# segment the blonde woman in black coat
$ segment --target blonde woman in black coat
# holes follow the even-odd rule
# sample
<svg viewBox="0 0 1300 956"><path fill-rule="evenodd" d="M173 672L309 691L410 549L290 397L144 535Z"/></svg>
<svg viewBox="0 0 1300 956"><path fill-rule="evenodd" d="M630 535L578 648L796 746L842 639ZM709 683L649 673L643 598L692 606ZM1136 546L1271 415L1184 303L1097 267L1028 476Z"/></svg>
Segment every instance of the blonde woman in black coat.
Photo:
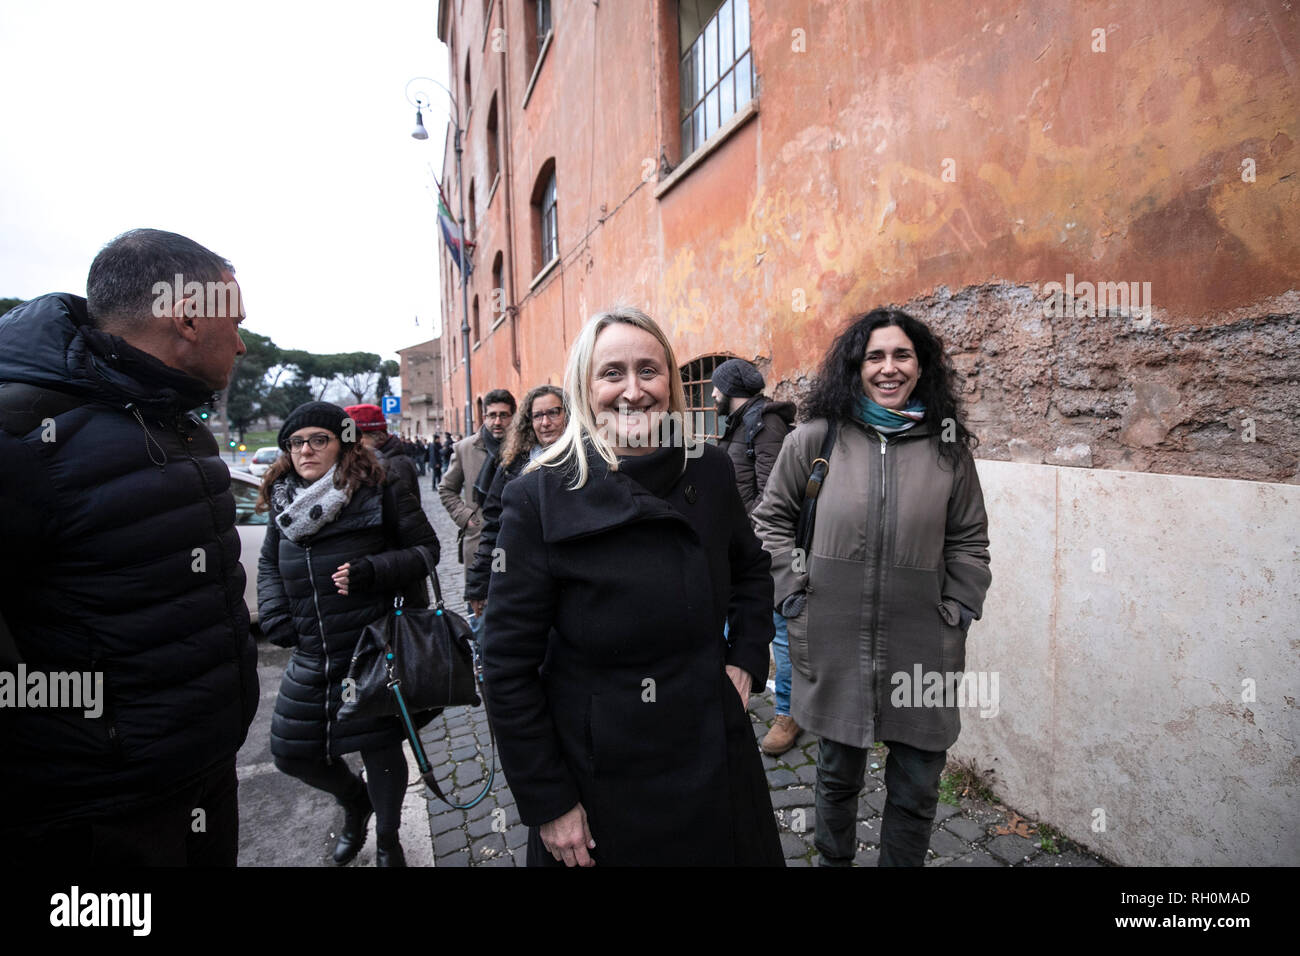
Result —
<svg viewBox="0 0 1300 956"><path fill-rule="evenodd" d="M377 866L406 865L397 835L407 779L403 728L396 717L337 719L350 661L362 629L391 611L395 594L401 593L407 606L427 607L426 560L436 566L439 550L436 536L406 479L387 475L372 450L355 438L355 425L337 405L315 401L293 410L279 433L282 455L264 476L258 508L272 512L259 564L259 623L272 643L296 648L283 676L272 722L270 747L278 769L334 796L345 809L345 821L332 854L339 865L352 861L364 844L369 816L376 814ZM341 757L359 751L366 771L364 783ZM419 716L423 724L435 715L430 712Z"/></svg>
<svg viewBox="0 0 1300 956"><path fill-rule="evenodd" d="M529 833L528 865L782 865L782 855L765 779L746 707L751 686L766 679L773 593L768 557L752 531L726 454L675 429L667 446L655 447L659 423L672 412L681 423L685 396L671 345L654 321L636 309L622 308L594 316L575 341L566 376L571 418L563 435L505 488L499 541L507 566L491 576L483 643L486 699L496 731L501 763ZM730 612L731 644L724 643L723 625Z"/></svg>

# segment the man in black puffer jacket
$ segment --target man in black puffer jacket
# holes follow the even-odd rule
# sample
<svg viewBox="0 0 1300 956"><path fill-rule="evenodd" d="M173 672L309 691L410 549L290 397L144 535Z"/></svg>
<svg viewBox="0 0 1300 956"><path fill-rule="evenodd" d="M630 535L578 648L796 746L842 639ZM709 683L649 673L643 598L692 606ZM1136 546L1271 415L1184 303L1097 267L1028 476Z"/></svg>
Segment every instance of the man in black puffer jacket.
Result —
<svg viewBox="0 0 1300 956"><path fill-rule="evenodd" d="M238 841L235 759L258 705L256 650L250 634L230 477L212 435L191 411L227 385L236 358L245 352L237 326L244 316L230 263L184 236L153 230L132 230L109 243L90 266L88 300L69 294L41 295L0 318L0 612L15 640L0 668L0 711L0 861L81 865L235 865ZM55 674L82 675L59 695L35 696L33 680ZM3 696L4 682L26 673L24 706ZM82 700L66 692L80 683Z"/></svg>

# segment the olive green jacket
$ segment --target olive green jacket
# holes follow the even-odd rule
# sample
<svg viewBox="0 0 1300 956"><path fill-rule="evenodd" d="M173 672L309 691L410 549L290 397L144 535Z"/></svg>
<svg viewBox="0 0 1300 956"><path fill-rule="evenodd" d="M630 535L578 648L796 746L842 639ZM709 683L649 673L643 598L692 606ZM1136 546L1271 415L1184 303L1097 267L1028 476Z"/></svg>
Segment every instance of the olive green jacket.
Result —
<svg viewBox="0 0 1300 956"><path fill-rule="evenodd" d="M819 499L809 557L794 555L795 530L807 480L828 430L825 418L801 424L786 439L761 502L752 514L756 532L771 555L777 608L785 597L803 588L808 596L803 613L787 622L792 666L792 715L800 726L822 737L861 748L892 739L926 750L946 750L958 737L961 722L952 692L916 706L921 691L911 692L918 673L952 674L964 671L966 635L960 627L960 604L980 615L990 579L986 512L973 457L964 449L956 470L938 455L939 431L928 420L882 443L880 434L858 421L842 422Z"/></svg>

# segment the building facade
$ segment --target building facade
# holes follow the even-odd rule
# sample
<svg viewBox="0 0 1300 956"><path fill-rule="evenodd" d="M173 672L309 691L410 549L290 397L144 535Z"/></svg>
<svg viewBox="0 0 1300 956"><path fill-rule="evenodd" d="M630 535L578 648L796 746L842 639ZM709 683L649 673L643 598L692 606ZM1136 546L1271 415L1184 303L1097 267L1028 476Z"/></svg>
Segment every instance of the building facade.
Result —
<svg viewBox="0 0 1300 956"><path fill-rule="evenodd" d="M436 338L398 351L402 389L401 434L407 438L423 437L429 440L446 430L444 426L441 338Z"/></svg>
<svg viewBox="0 0 1300 956"><path fill-rule="evenodd" d="M905 308L937 330L961 376L991 523L994 582L985 618L973 627L968 665L1003 672L1000 717L968 720L956 751L996 771L1007 798L1123 863L1300 862L1293 744L1295 705L1276 675L1294 671L1300 600L1300 120L1298 13L1268 0L1071 4L689 0L441 0L437 33L449 47L462 131L466 229L475 246L467 315L476 415L487 390L561 382L568 347L587 316L619 300L643 307L671 335L696 408L707 410L711 368L733 354L756 362L775 397L799 400L834 334L854 316L881 304ZM452 431L466 431L459 274L443 253L443 399ZM449 129L441 172L454 213L460 184ZM1194 770L1208 760L1234 768L1227 781Z"/></svg>

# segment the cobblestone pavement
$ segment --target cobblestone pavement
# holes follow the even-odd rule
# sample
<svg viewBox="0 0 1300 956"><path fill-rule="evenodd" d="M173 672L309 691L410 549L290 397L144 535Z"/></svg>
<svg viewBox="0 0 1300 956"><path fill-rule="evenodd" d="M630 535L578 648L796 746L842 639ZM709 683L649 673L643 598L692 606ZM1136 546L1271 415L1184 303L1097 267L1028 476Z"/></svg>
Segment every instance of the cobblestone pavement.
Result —
<svg viewBox="0 0 1300 956"><path fill-rule="evenodd" d="M1045 850L1038 839L1008 831L1012 811L1000 804L964 795L956 805L940 801L926 866L1104 866L1110 864L1057 836L1058 853ZM528 831L520 822L514 799L498 764L492 790L470 810L454 810L435 797L417 778L414 784L426 794L435 866L524 866ZM787 866L810 866L818 862L813 843L817 739L806 732L801 734L794 748L777 758L762 755ZM465 803L478 793L487 774L488 730L483 708L451 708L424 728L421 736L443 792L456 803ZM885 792L883 783L886 749L882 746L871 756L859 808L857 865L876 865ZM436 497L424 491L424 507L443 544L439 575L448 608L467 615L463 595L463 567L457 561L455 549L456 528ZM765 735L774 717L771 690L751 696L750 713L757 741Z"/></svg>

